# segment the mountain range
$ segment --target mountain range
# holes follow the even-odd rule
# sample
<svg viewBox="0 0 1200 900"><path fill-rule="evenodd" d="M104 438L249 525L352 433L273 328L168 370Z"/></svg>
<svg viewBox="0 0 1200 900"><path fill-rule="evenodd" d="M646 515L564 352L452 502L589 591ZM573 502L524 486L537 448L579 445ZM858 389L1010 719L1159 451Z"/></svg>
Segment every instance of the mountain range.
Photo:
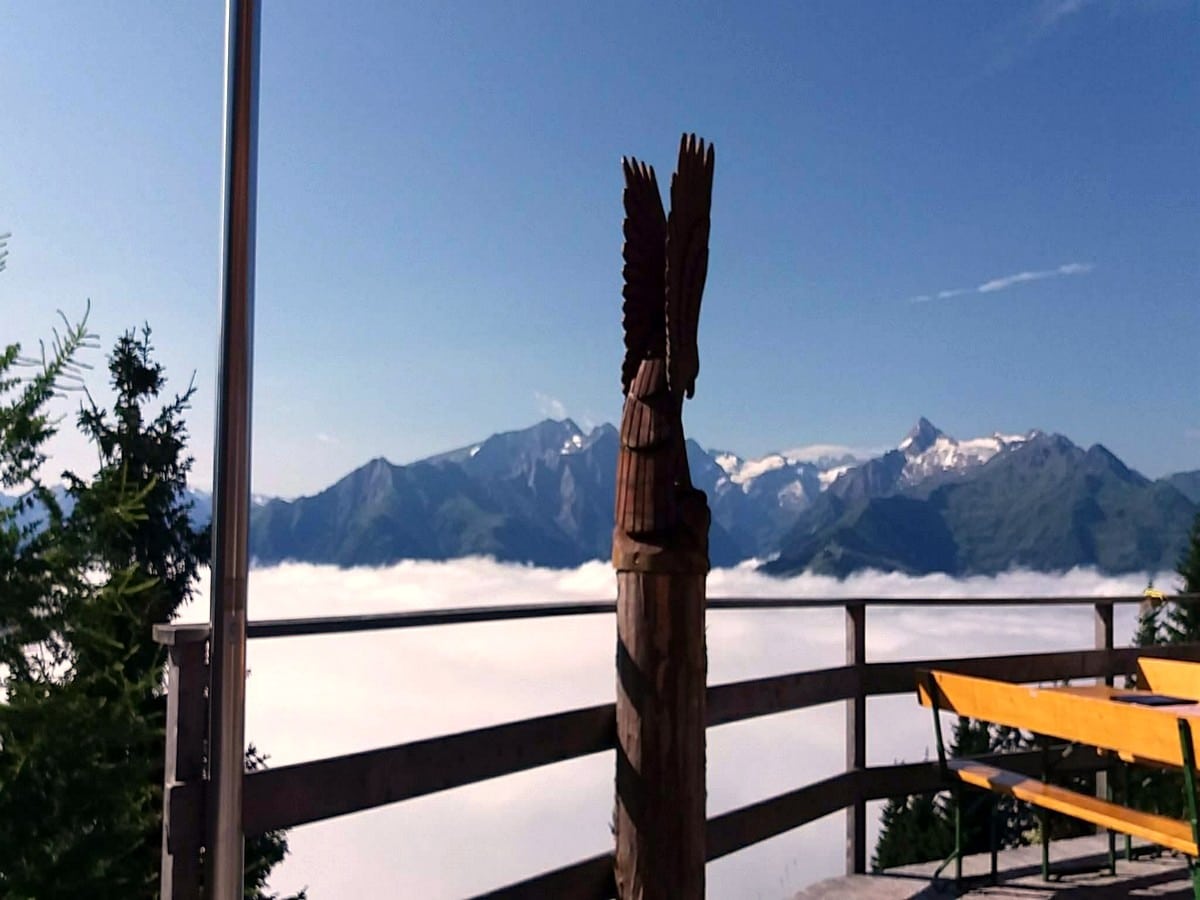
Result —
<svg viewBox="0 0 1200 900"><path fill-rule="evenodd" d="M714 567L756 558L770 574L791 574L805 570L842 576L866 568L913 573L990 574L1017 567L1054 572L1087 565L1106 572L1159 571L1174 566L1200 502L1200 470L1153 481L1132 470L1099 444L1085 450L1063 436L1039 431L955 441L923 417L895 449L867 458L844 452L791 451L753 459L687 442L693 482L708 493L713 519L709 549ZM256 498L251 520L251 552L260 565L292 560L348 566L385 564L408 558L447 559L475 554L550 567L567 567L610 555L618 432L608 423L585 432L568 418L492 436L476 444L405 465L374 459L314 496L290 500Z"/></svg>
<svg viewBox="0 0 1200 900"><path fill-rule="evenodd" d="M1037 431L955 440L922 418L895 448L879 454L856 454L832 447L805 448L751 459L687 442L693 484L707 492L713 515L709 552L714 567L756 560L765 572L784 575L806 571L843 576L867 568L908 573L992 574L1016 567L1051 572L1087 565L1105 572L1159 572L1174 566L1200 505L1200 469L1151 480L1132 470L1100 444L1083 449L1061 435ZM609 423L584 431L569 419L549 420L403 466L375 458L317 494L292 500L254 496L251 514L250 550L258 565L293 560L349 566L389 564L404 559L447 559L475 555L551 567L570 567L610 556L618 433ZM193 491L193 520L206 523L212 507L208 493ZM0 507L13 501L0 494Z"/></svg>

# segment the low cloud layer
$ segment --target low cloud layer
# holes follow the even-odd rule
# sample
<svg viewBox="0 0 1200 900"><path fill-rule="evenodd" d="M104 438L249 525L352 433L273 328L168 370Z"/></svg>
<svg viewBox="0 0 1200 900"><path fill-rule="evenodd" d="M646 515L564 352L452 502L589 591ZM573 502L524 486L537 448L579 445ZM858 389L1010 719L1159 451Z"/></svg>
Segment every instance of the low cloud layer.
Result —
<svg viewBox="0 0 1200 900"><path fill-rule="evenodd" d="M354 635L252 641L249 653L247 736L278 765L383 746L613 700L615 626L612 616L439 627ZM307 885L314 900L349 896L452 897L477 893L599 852L609 847L613 760L610 752L292 830L292 854L276 871L272 888L287 892ZM406 562L389 568L344 570L302 564L252 571L249 602L251 619L380 612L410 609L612 598L614 574L604 562L558 572L474 559L449 562ZM725 726L708 731L708 807L710 816L798 787L843 769L843 704L832 705ZM1093 631L1091 607L1051 610L986 608L952 611L917 606L868 612L868 659L879 660L1091 647ZM1146 585L1144 577L1108 578L1087 570L1059 576L1016 572L994 578L908 577L867 572L841 581L813 575L771 580L744 566L710 573L709 596L942 597L1041 596L1137 594ZM709 679L712 684L839 664L844 651L843 613L834 611L709 611L708 624ZM709 897L780 898L842 869L843 816L834 815L713 863L708 867ZM906 695L868 702L868 752L871 765L928 757L932 730L927 713ZM1132 633L1134 609L1117 611L1117 640L1126 643ZM185 619L204 619L207 601L192 606Z"/></svg>

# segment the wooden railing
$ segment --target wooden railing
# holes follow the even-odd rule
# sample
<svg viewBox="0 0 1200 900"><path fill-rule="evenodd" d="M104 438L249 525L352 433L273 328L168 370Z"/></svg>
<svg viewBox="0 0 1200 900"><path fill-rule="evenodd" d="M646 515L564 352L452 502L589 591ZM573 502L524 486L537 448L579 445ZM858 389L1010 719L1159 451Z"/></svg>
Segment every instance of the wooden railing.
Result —
<svg viewBox="0 0 1200 900"><path fill-rule="evenodd" d="M843 773L711 818L707 824L707 859L713 860L843 809L847 810L846 871L866 870L866 802L938 788L936 762L866 766L866 698L912 692L916 668L936 668L1019 682L1107 679L1134 672L1139 654L1200 660L1200 643L1148 648L1113 648L1113 606L1144 601L1141 595L1103 598L859 599L711 598L709 610L844 609L846 627L846 665L710 686L707 695L708 727L840 701L846 702L846 767ZM245 775L243 821L247 837L364 810L615 748L615 704L608 703L364 752L250 772ZM872 662L866 657L866 615L869 608L896 607L1091 607L1095 610L1095 649L1014 655ZM164 898L199 898L199 860L204 831L203 753L207 719L207 625L156 626L155 637L169 649L162 892ZM613 613L612 601L453 609L377 615L261 621L248 624L249 639ZM601 854L484 894L488 897L605 898L615 895L611 852ZM1044 753L1006 754L1004 767L1036 774L1045 762ZM1099 770L1105 763L1094 754L1072 753L1058 769ZM1175 595L1170 601L1196 603L1200 595Z"/></svg>

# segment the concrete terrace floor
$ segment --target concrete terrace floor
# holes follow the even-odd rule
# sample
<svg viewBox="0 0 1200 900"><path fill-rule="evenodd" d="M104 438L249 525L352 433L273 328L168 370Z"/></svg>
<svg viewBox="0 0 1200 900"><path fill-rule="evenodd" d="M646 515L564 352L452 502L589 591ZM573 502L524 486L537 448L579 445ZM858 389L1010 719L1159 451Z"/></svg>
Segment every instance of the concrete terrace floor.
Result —
<svg viewBox="0 0 1200 900"><path fill-rule="evenodd" d="M958 896L999 900L1047 900L1053 898L1112 900L1119 898L1168 898L1172 900L1193 900L1193 890L1185 858L1169 853L1127 861L1123 857L1124 839L1118 835L1117 875L1113 877L1105 870L1069 874L1071 867L1104 866L1107 861L1107 837L1098 835L1053 842L1050 853L1052 873L1057 867L1066 870L1060 879L1048 883L1041 879L1041 852L1039 846L1003 851L998 860L999 878L997 885L988 884L989 857L986 853L964 859L964 892ZM815 884L797 894L795 900L897 900L954 897L953 880L934 885L930 879L937 864L923 864L892 869L885 875L859 875L829 879ZM952 866L946 874L953 875Z"/></svg>

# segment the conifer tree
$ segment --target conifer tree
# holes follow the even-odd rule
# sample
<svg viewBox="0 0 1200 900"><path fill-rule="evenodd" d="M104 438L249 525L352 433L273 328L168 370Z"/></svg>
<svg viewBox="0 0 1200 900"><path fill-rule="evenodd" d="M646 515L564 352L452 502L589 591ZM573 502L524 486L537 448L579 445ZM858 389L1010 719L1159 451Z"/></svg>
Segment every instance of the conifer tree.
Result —
<svg viewBox="0 0 1200 900"><path fill-rule="evenodd" d="M77 423L99 452L99 469L90 480L65 473L73 512L65 517L54 495L39 481L45 444L58 424L46 414L47 403L64 387L81 383L74 355L92 340L83 325L67 331L33 377L23 380L12 375L20 350L10 347L0 359L0 402L0 425L0 485L27 490L16 506L0 511L0 651L9 669L3 685L8 701L0 705L0 897L155 897L160 859L164 700L162 679L164 654L151 638L152 624L170 620L192 593L198 569L207 562L208 541L189 524L185 490L189 466L183 417L193 388L151 409L165 389L164 369L153 360L149 328L121 335L108 362L115 403L110 414L88 396ZM247 842L246 897L264 900L267 875L288 849L282 832ZM261 767L264 758L250 750L248 766Z"/></svg>
<svg viewBox="0 0 1200 900"><path fill-rule="evenodd" d="M1200 604L1168 603L1163 618L1164 643L1188 643L1200 641ZM1186 593L1200 593L1200 513L1194 520L1189 532L1187 544L1176 566L1176 571L1182 579L1181 592Z"/></svg>

